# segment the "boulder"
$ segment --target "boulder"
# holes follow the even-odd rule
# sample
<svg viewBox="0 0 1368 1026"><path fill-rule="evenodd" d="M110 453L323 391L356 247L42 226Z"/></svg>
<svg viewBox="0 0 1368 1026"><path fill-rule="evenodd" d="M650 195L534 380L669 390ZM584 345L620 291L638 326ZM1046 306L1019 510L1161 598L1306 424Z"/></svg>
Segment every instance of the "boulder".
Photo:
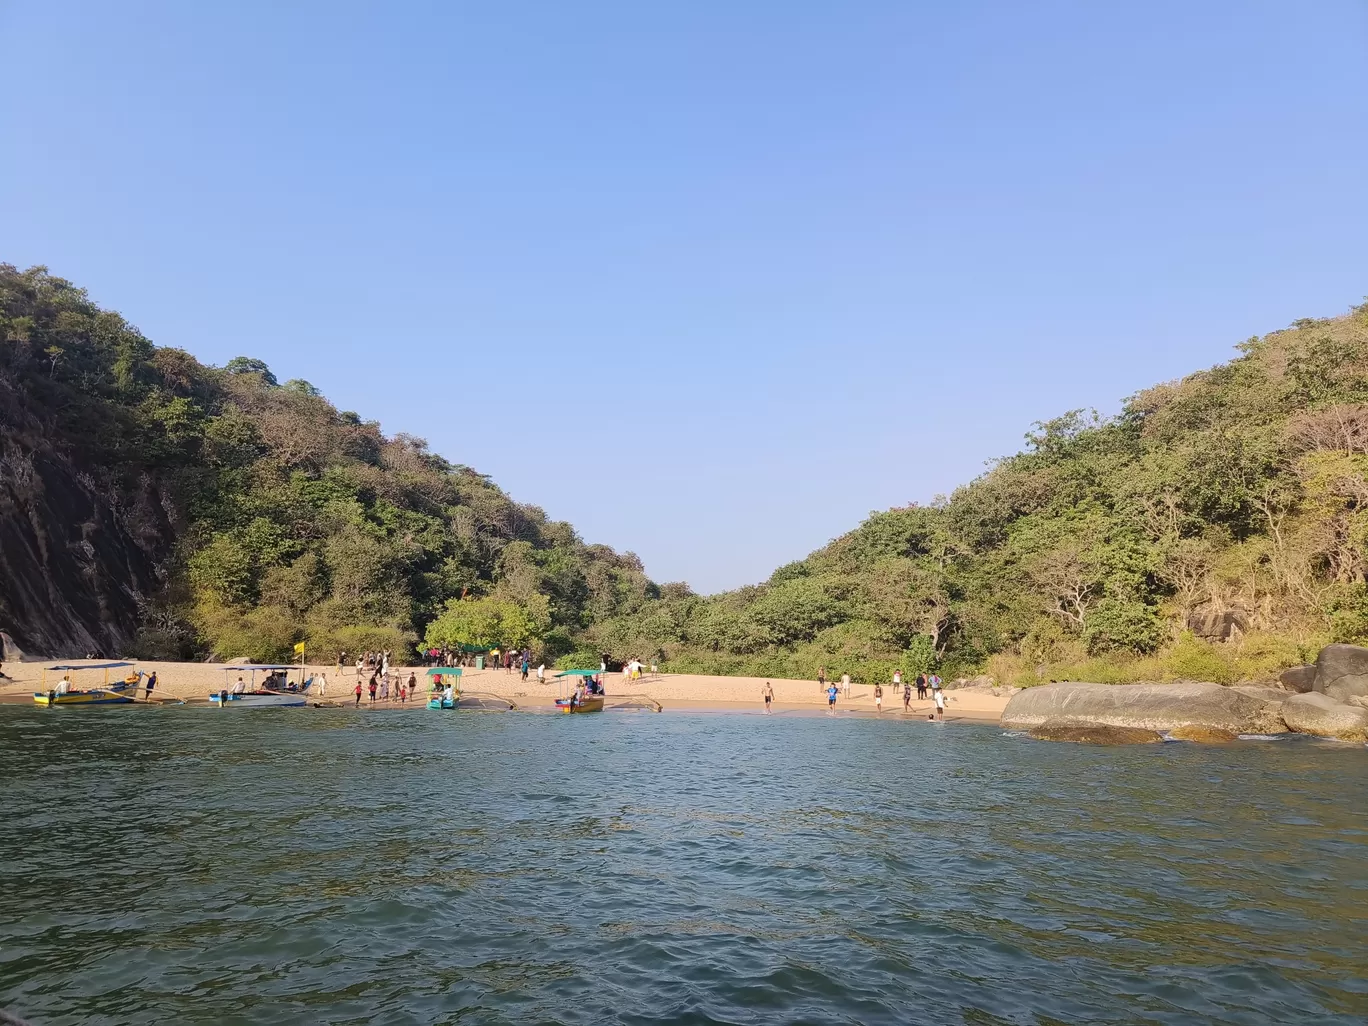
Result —
<svg viewBox="0 0 1368 1026"><path fill-rule="evenodd" d="M1355 695L1368 695L1368 648L1343 644L1332 644L1322 649L1316 660L1316 671L1313 690L1341 702Z"/></svg>
<svg viewBox="0 0 1368 1026"><path fill-rule="evenodd" d="M1010 699L1002 715L1001 725L1010 729L1029 729L1051 721L1106 725L1167 732L1182 726L1199 725L1236 733L1283 733L1287 729L1279 712L1281 702L1212 683L1188 682L1167 684L1107 685L1094 683L1066 682L1024 689Z"/></svg>
<svg viewBox="0 0 1368 1026"><path fill-rule="evenodd" d="M1312 692L1293 696L1282 706L1283 717L1288 727L1300 733L1351 740L1368 741L1368 710L1356 705L1336 701L1323 694Z"/></svg>
<svg viewBox="0 0 1368 1026"><path fill-rule="evenodd" d="M1258 699L1262 701L1279 705L1292 696L1289 692L1283 689L1265 685L1247 684L1230 685L1230 689Z"/></svg>
<svg viewBox="0 0 1368 1026"><path fill-rule="evenodd" d="M1049 721L1030 730L1030 737L1041 740L1103 745L1161 743L1163 739L1159 732L1137 728L1112 726L1100 724L1087 724Z"/></svg>
<svg viewBox="0 0 1368 1026"><path fill-rule="evenodd" d="M1317 670L1315 665L1301 665L1284 670L1279 676L1279 681L1286 690L1298 693L1313 691Z"/></svg>
<svg viewBox="0 0 1368 1026"><path fill-rule="evenodd" d="M1198 725L1189 725L1176 728L1169 732L1170 737L1180 740L1202 743L1228 743L1238 739L1238 735L1228 730Z"/></svg>

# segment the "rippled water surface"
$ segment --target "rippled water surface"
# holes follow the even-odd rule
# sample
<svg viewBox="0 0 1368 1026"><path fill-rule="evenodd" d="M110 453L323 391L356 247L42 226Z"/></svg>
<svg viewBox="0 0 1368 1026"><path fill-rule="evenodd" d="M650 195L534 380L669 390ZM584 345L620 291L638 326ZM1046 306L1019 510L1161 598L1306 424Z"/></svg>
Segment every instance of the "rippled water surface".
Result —
<svg viewBox="0 0 1368 1026"><path fill-rule="evenodd" d="M1006 738L997 728L916 722L669 713L560 717L513 714L283 710L0 710L0 1005L37 1023L909 1023L1362 1023L1368 1015L1368 756L1362 747L1286 742L1215 748L1178 744L1101 749Z"/></svg>

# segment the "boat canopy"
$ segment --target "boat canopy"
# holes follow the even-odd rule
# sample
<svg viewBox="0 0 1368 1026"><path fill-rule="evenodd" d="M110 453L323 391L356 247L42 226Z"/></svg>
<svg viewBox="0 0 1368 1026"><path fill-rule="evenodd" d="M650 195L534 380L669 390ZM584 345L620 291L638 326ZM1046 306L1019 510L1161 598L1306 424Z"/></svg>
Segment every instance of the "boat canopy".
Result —
<svg viewBox="0 0 1368 1026"><path fill-rule="evenodd" d="M554 674L555 678L570 677L590 677L599 675L602 671L598 670L569 670Z"/></svg>
<svg viewBox="0 0 1368 1026"><path fill-rule="evenodd" d="M281 670L294 670L305 669L300 665L250 664L251 665L229 666L224 667L224 672L241 671L249 671L266 670L270 671Z"/></svg>
<svg viewBox="0 0 1368 1026"><path fill-rule="evenodd" d="M133 662L121 662L70 664L55 665L45 668L50 671L67 671L113 669L134 666Z"/></svg>
<svg viewBox="0 0 1368 1026"><path fill-rule="evenodd" d="M439 676L446 675L459 677L463 674L461 668L457 667L443 668L437 667L426 670L426 676Z"/></svg>

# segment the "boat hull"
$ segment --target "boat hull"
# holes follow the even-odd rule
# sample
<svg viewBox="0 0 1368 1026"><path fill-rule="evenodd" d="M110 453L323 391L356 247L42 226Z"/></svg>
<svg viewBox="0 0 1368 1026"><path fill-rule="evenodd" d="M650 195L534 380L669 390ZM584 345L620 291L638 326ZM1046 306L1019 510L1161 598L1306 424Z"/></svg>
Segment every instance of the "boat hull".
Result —
<svg viewBox="0 0 1368 1026"><path fill-rule="evenodd" d="M309 702L303 694L228 694L226 704L221 693L216 693L209 696L211 704L225 708L240 708L305 707Z"/></svg>
<svg viewBox="0 0 1368 1026"><path fill-rule="evenodd" d="M118 704L133 704L133 698L105 691L75 691L60 695L56 695L49 692L33 692L34 703L43 706L59 705L72 706Z"/></svg>
<svg viewBox="0 0 1368 1026"><path fill-rule="evenodd" d="M454 709L458 707L459 703L459 697L449 701L443 698L432 698L427 704L428 709Z"/></svg>
<svg viewBox="0 0 1368 1026"><path fill-rule="evenodd" d="M562 713L573 714L600 712L604 709L604 696L587 696L582 700L572 704L570 699L557 699L556 704L557 711Z"/></svg>

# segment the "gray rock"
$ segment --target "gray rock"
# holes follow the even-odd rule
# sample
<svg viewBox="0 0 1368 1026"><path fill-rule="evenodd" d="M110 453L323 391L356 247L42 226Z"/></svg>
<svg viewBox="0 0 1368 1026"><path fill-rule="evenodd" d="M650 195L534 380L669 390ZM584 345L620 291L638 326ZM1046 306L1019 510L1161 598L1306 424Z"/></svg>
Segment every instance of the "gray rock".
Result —
<svg viewBox="0 0 1368 1026"><path fill-rule="evenodd" d="M1290 691L1298 693L1304 693L1314 690L1314 686L1317 670L1315 665L1302 665L1290 668L1282 672L1278 678L1283 687Z"/></svg>
<svg viewBox="0 0 1368 1026"><path fill-rule="evenodd" d="M1342 644L1332 644L1322 649L1316 660L1316 674L1313 690L1338 701L1343 701L1354 695L1368 695L1368 648Z"/></svg>
<svg viewBox="0 0 1368 1026"><path fill-rule="evenodd" d="M1230 689L1266 702L1280 705L1291 697L1291 693L1283 689L1264 685L1242 684L1240 685L1231 685Z"/></svg>
<svg viewBox="0 0 1368 1026"><path fill-rule="evenodd" d="M1350 740L1368 740L1368 709L1334 700L1323 694L1313 692L1292 696L1282 706L1283 717L1288 727L1296 732Z"/></svg>
<svg viewBox="0 0 1368 1026"><path fill-rule="evenodd" d="M1000 721L1005 728L1027 730L1050 721L1081 724L1096 724L1164 731L1187 725L1199 725L1239 733L1283 733L1287 729L1279 712L1281 701L1268 700L1264 696L1205 682L1189 682L1166 684L1112 685L1072 682L1028 688L1011 697Z"/></svg>

